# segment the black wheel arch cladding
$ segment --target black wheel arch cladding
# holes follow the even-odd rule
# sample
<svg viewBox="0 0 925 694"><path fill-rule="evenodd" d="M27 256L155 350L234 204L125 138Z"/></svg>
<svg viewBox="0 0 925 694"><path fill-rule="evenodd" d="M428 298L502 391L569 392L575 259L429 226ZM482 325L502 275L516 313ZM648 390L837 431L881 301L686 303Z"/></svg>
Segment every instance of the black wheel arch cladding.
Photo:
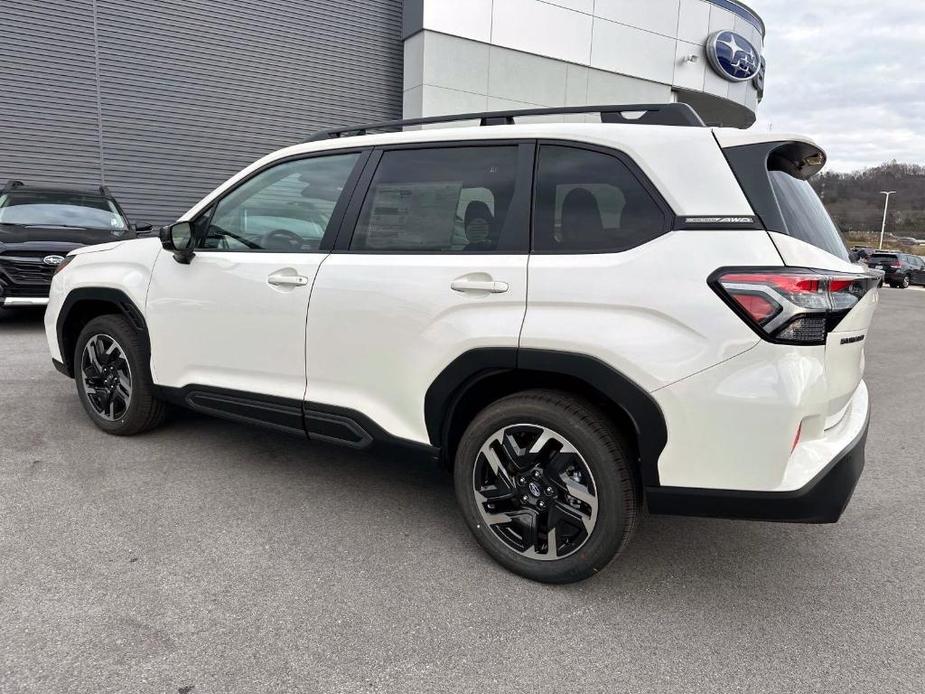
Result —
<svg viewBox="0 0 925 694"><path fill-rule="evenodd" d="M618 409L632 425L638 445L640 468L643 484L647 486L659 486L658 459L667 442L667 429L663 413L653 398L637 384L599 359L586 355L566 352L512 347L508 348L490 348L470 350L456 358L436 377L426 392L424 406L425 421L431 444L439 448L446 448L448 432L459 404L468 392L486 380L501 375L522 372L531 372L566 377L579 382Z"/></svg>
<svg viewBox="0 0 925 694"><path fill-rule="evenodd" d="M100 315L113 314L125 317L131 326L142 336L145 347L150 349L146 323L140 310L126 293L118 289L99 287L85 287L72 290L66 297L59 312L56 324L57 341L63 359L64 373L70 377L74 376L73 352L76 339L85 323Z"/></svg>

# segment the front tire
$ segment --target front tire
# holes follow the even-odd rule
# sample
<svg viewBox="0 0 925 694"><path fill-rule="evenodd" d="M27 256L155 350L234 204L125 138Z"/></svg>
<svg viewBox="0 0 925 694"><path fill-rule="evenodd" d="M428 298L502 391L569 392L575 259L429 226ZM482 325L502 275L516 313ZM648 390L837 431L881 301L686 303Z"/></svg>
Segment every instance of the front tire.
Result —
<svg viewBox="0 0 925 694"><path fill-rule="evenodd" d="M163 421L166 413L166 405L154 396L154 389L150 373L148 349L141 335L122 316L104 315L91 320L83 329L77 339L73 364L79 399L90 418L101 430L114 435L125 436L137 434L155 427Z"/></svg>
<svg viewBox="0 0 925 694"><path fill-rule="evenodd" d="M457 449L454 472L456 496L468 526L481 546L499 563L525 578L548 583L568 583L583 580L602 570L626 544L636 524L640 504L638 488L630 466L629 448L621 433L600 409L585 399L560 391L532 390L502 398L479 413L466 430Z"/></svg>

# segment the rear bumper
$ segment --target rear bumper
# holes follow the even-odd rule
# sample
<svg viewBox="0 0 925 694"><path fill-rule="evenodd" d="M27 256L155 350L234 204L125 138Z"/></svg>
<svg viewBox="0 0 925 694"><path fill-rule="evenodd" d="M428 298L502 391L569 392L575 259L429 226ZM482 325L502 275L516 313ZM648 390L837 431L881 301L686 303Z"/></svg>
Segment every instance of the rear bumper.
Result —
<svg viewBox="0 0 925 694"><path fill-rule="evenodd" d="M766 492L670 487L650 488L646 490L648 507L651 513L677 515L800 523L833 523L838 521L850 500L865 463L865 446L869 423L869 413L858 435L851 443L808 483L800 489L784 492Z"/></svg>

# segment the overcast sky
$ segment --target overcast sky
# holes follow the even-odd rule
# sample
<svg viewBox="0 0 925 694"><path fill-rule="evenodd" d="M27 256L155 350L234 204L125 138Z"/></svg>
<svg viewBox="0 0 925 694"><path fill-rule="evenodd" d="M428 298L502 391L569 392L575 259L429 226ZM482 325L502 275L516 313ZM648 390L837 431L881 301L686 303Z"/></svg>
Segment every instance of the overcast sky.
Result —
<svg viewBox="0 0 925 694"><path fill-rule="evenodd" d="M745 0L764 20L767 27L765 54L768 63L765 98L759 107L759 119L754 128L803 133L814 137L829 155L829 170L852 170L892 160L925 165L925 0Z"/></svg>

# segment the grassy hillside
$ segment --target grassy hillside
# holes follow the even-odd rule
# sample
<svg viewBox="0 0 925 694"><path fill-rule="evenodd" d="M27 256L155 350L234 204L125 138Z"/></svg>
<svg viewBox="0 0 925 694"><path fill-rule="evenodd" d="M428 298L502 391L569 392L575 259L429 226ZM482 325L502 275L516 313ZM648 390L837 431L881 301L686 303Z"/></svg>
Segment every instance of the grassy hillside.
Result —
<svg viewBox="0 0 925 694"><path fill-rule="evenodd" d="M893 162L851 173L825 172L811 179L813 186L820 195L833 218L844 234L854 236L851 232L880 231L883 211L884 197L879 191L892 190L898 191L891 198L886 230L900 236L912 236L925 239L925 166Z"/></svg>

